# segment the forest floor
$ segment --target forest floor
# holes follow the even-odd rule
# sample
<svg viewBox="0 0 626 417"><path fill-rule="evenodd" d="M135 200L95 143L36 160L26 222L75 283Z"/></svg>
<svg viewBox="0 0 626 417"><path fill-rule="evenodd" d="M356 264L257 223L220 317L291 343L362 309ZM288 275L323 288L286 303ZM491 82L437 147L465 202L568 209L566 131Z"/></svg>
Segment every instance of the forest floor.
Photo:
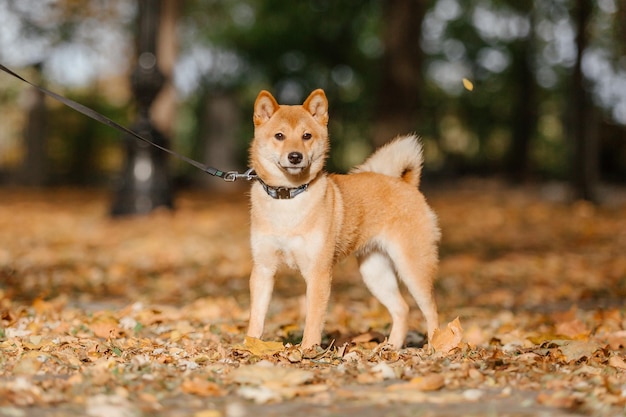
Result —
<svg viewBox="0 0 626 417"><path fill-rule="evenodd" d="M176 211L158 211L148 216L112 219L107 214L112 197L107 192L64 189L45 190L0 188L0 416L153 416L231 417L296 415L319 416L519 416L626 415L626 198L618 189L607 206L595 206L581 202L557 202L548 186L509 188L494 181L466 181L458 184L427 188L426 196L438 215L443 233L440 271L435 290L443 326L432 347L423 347L424 320L412 301L410 346L395 352L381 343L388 332L389 316L362 285L353 258L337 265L326 327L325 348L302 352L296 344L301 335L304 283L293 271L280 272L263 341L244 339L249 303L247 279L251 264L248 243L248 204L244 193L189 192L178 194Z"/></svg>

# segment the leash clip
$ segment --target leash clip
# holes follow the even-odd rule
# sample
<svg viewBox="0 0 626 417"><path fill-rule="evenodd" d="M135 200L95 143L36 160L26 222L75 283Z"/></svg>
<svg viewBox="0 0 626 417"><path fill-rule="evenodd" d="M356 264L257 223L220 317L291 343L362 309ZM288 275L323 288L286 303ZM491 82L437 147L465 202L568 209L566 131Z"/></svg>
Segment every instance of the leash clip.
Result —
<svg viewBox="0 0 626 417"><path fill-rule="evenodd" d="M257 178L256 172L251 168L242 173L240 173L236 171L230 171L226 173L223 177L224 181L229 182L233 182L237 180L238 179L246 179L248 182Z"/></svg>

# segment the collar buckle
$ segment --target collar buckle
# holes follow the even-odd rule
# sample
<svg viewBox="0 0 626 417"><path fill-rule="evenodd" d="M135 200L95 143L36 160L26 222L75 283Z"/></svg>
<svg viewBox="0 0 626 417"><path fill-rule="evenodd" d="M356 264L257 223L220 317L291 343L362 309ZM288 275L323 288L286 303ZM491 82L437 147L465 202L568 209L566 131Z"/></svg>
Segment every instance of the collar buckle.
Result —
<svg viewBox="0 0 626 417"><path fill-rule="evenodd" d="M292 199L308 189L309 183L304 184L298 187L291 188L282 186L276 187L270 186L257 177L257 179L261 184L266 192L269 196L275 199Z"/></svg>

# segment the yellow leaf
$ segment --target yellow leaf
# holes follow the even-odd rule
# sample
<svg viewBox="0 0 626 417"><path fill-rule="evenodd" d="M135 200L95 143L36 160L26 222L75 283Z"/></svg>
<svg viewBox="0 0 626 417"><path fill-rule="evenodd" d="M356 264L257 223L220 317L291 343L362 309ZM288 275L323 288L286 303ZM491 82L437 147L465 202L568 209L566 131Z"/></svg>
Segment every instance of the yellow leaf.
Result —
<svg viewBox="0 0 626 417"><path fill-rule="evenodd" d="M430 374L413 378L407 383L394 384L387 387L388 391L435 391L440 389L445 386L445 378L440 374L436 374L432 373Z"/></svg>
<svg viewBox="0 0 626 417"><path fill-rule="evenodd" d="M463 331L458 316L456 319L449 323L445 329L436 329L432 337L431 346L436 352L448 353L459 346L463 337Z"/></svg>
<svg viewBox="0 0 626 417"><path fill-rule="evenodd" d="M468 79L467 78L463 78L462 81L464 88L469 91L473 91L474 87L473 83Z"/></svg>
<svg viewBox="0 0 626 417"><path fill-rule="evenodd" d="M440 374L433 374L435 373L427 375L413 378L409 383L410 386L421 391L433 391L438 390L445 386L445 382L444 377Z"/></svg>
<svg viewBox="0 0 626 417"><path fill-rule="evenodd" d="M198 411L194 413L193 417L221 417L224 415L218 410L212 410L208 409L210 410L204 410Z"/></svg>
<svg viewBox="0 0 626 417"><path fill-rule="evenodd" d="M284 345L280 342L276 342L268 341L266 342L256 338L246 336L243 346L241 348L257 356L271 356L277 353L284 351L285 349Z"/></svg>

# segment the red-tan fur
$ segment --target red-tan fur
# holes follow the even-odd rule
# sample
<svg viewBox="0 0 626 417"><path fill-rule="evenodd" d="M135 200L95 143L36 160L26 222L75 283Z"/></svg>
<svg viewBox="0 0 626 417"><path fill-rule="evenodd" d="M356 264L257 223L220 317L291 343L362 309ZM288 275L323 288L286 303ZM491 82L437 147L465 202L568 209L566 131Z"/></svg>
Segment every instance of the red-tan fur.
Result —
<svg viewBox="0 0 626 417"><path fill-rule="evenodd" d="M255 134L250 149L250 165L265 183L271 186L296 187L309 182L308 190L291 199L280 200L270 197L258 181L251 188L251 239L253 266L250 280L251 306L248 336L261 338L272 293L275 273L281 262L299 270L306 282L306 315L302 348L308 348L320 343L331 287L332 271L335 260L352 253L356 254L365 283L372 292L389 310L393 323L388 343L399 349L404 343L408 328L408 307L399 290L398 281L405 283L426 318L429 339L438 325L437 310L433 295L433 281L438 265L437 244L440 235L435 216L418 190L422 159L421 146L415 136L399 137L377 151L364 163L347 175L326 174L323 169L329 146L328 131L328 103L323 91L318 89L312 92L302 105L293 106L279 105L269 92L262 91L255 102L254 115ZM301 163L291 164L286 156L296 151L304 155ZM280 139L275 138L277 133L284 134ZM311 138L302 138L308 132Z"/></svg>

